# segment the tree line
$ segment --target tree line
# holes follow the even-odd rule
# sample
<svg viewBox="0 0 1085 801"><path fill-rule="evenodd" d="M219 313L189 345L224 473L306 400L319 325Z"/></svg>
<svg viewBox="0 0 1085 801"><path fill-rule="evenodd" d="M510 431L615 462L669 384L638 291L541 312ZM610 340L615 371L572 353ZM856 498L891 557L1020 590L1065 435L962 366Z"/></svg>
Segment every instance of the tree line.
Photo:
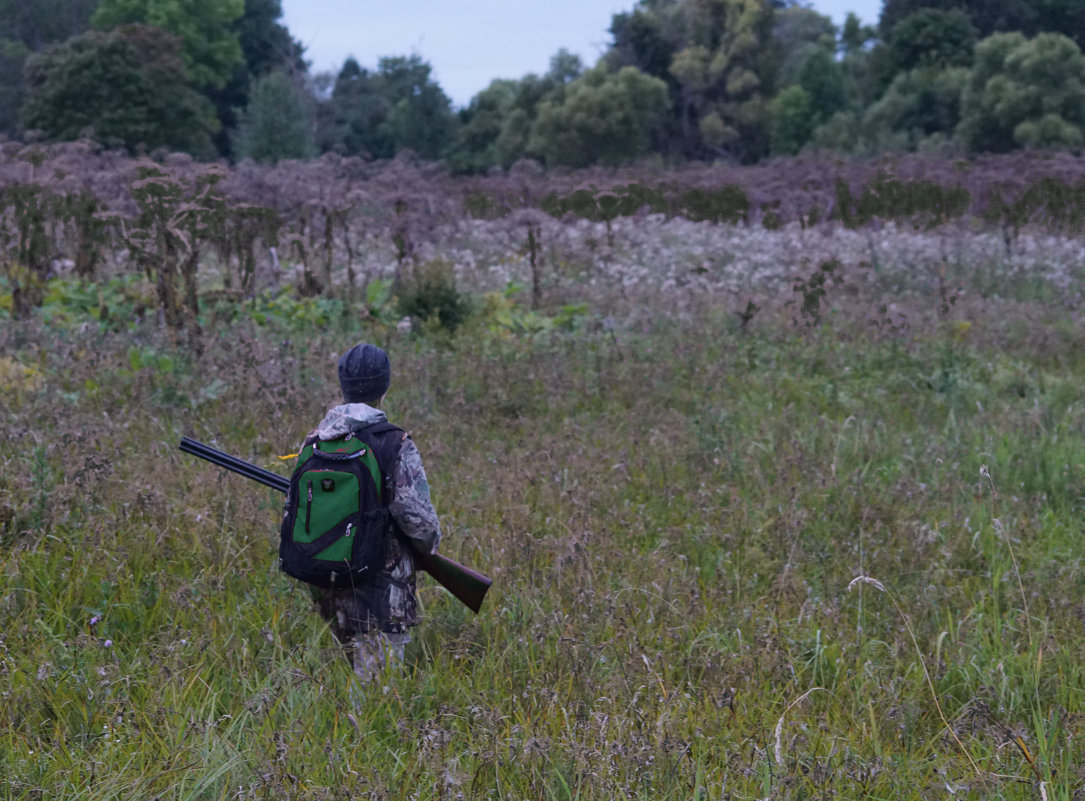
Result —
<svg viewBox="0 0 1085 801"><path fill-rule="evenodd" d="M611 19L609 48L590 68L565 49L554 55L545 74L495 79L463 108L455 109L421 56L383 56L370 68L349 57L337 73L312 73L301 46L282 23L281 0L0 0L0 133L29 141L91 140L132 153L185 152L201 159L299 160L326 152L384 160L406 149L460 173L484 173L530 157L548 166L584 167L656 160L667 165L693 160L747 164L815 149L862 155L903 151L967 153L1038 149L1079 149L1085 140L1085 5L1077 0L885 0L877 26L866 26L852 13L840 29L829 18L792 0L643 0Z"/></svg>

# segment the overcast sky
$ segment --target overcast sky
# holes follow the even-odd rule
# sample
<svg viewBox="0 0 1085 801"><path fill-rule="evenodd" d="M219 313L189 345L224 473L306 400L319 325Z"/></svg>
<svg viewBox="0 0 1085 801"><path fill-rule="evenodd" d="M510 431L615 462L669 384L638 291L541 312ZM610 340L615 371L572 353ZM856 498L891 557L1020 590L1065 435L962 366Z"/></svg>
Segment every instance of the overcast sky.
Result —
<svg viewBox="0 0 1085 801"><path fill-rule="evenodd" d="M609 41L608 27L613 14L633 9L636 0L459 0L453 3L446 0L282 0L283 20L293 35L305 46L314 71L338 71L346 57L353 55L363 67L374 68L380 56L418 54L433 67L435 78L457 107L465 105L494 78L519 78L529 72L544 73L551 57L561 46L579 55L587 66L593 65ZM849 9L867 23L876 23L882 0L813 0L812 7L842 24Z"/></svg>

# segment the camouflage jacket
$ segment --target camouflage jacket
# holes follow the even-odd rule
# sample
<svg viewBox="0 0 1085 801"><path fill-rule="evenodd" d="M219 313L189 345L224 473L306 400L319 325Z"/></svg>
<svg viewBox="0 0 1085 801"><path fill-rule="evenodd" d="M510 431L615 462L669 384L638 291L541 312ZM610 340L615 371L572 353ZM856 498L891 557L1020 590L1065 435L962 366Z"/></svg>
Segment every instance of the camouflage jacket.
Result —
<svg viewBox="0 0 1085 801"><path fill-rule="evenodd" d="M312 594L322 616L327 619L339 641L347 642L357 635L376 629L389 633L402 633L417 623L417 600L415 590L415 570L412 550L435 553L442 536L437 515L431 502L429 487L419 451L405 432L398 459L393 471L394 495L389 508L396 529L389 538L386 565L367 582L354 588L332 590L312 587ZM347 404L331 408L321 422L307 437L304 444L337 438L387 420L384 412L364 404Z"/></svg>

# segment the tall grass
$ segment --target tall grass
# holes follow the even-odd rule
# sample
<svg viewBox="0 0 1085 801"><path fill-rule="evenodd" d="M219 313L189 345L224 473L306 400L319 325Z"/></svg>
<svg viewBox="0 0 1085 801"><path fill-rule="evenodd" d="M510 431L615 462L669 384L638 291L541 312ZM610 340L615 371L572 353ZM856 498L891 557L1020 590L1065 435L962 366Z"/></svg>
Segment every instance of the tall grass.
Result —
<svg viewBox="0 0 1085 801"><path fill-rule="evenodd" d="M382 333L337 321L306 327L224 323L198 362L170 346L153 327L124 332L26 322L5 338L6 356L30 372L0 389L0 560L0 799L460 798L561 799L874 798L1081 799L1084 779L1082 527L1085 481L1084 329L1041 304L1010 301L957 308L949 321L915 304L908 331L867 326L862 314L825 308L817 326L770 309L749 320L713 306L624 328L590 324L529 337L470 320L453 333ZM302 589L273 567L280 499L273 492L181 455L175 442L186 433L285 474L287 454L336 397L334 354L366 335L382 337L396 373L386 408L419 442L446 532L445 552L496 579L481 615L473 617L426 577L419 588L425 616L401 670L360 688ZM862 582L848 590L858 575L876 578L893 598Z"/></svg>

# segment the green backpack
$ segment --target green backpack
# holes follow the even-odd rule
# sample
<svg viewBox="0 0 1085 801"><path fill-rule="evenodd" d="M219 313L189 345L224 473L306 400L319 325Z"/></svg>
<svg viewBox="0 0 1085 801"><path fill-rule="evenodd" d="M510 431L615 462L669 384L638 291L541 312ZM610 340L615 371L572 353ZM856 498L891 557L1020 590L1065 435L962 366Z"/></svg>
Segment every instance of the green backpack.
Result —
<svg viewBox="0 0 1085 801"><path fill-rule="evenodd" d="M402 441L402 429L387 423L379 423L338 439L307 444L301 452L290 482L280 534L280 567L286 573L307 583L322 587L349 587L368 578L384 566L391 518L388 508L395 488L391 477Z"/></svg>

